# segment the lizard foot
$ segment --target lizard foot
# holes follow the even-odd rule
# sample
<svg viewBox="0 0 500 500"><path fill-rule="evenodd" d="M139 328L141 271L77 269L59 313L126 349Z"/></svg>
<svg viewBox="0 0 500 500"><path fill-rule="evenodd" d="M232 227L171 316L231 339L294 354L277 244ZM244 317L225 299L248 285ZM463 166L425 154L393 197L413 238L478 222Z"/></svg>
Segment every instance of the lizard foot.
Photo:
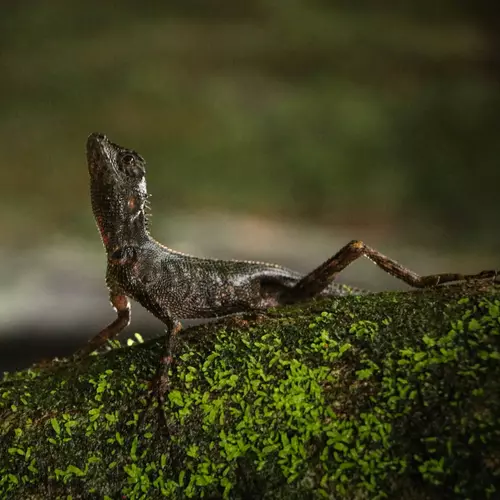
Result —
<svg viewBox="0 0 500 500"><path fill-rule="evenodd" d="M163 408L165 401L165 395L168 394L170 387L170 382L168 376L163 374L158 374L151 380L150 385L151 396L157 400L159 406Z"/></svg>
<svg viewBox="0 0 500 500"><path fill-rule="evenodd" d="M157 373L153 379L149 382L148 386L149 392L146 405L146 408L139 424L141 427L144 419L151 408L156 408L162 426L168 431L169 427L165 413L165 400L170 388L170 382L168 377L162 373Z"/></svg>

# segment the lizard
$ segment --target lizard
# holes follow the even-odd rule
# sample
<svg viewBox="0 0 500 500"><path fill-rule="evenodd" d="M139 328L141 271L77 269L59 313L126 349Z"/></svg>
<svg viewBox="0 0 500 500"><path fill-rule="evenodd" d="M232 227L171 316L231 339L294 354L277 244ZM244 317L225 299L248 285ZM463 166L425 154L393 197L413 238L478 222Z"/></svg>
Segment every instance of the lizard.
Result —
<svg viewBox="0 0 500 500"><path fill-rule="evenodd" d="M446 273L421 276L358 240L352 240L331 257L306 275L274 263L243 260L227 260L198 257L174 250L156 241L150 234L148 227L149 204L145 173L146 162L138 152L111 142L103 133L92 133L88 138L86 148L92 210L107 256L106 282L111 302L116 311L116 319L103 329L75 354L76 359L83 359L119 333L131 322L131 299L135 300L166 325L165 350L161 357L153 386L161 405L169 388L169 369L173 362L178 334L181 329L180 320L192 318L215 318L239 313L263 311L269 308L283 306L326 296L341 296L369 292L338 283L335 279L341 271L361 256L365 256L383 270L413 287L426 288L456 281L497 278L497 271L485 271L475 274Z"/></svg>

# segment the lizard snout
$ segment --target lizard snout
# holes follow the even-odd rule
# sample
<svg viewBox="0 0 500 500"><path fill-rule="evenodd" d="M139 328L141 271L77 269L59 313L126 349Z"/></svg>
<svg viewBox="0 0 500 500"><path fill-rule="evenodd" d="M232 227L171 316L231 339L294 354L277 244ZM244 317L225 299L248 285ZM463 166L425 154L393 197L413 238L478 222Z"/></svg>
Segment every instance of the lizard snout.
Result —
<svg viewBox="0 0 500 500"><path fill-rule="evenodd" d="M105 172L110 170L109 166L111 166L110 150L111 144L108 138L104 134L95 132L89 135L86 146L89 171L91 175L100 172Z"/></svg>
<svg viewBox="0 0 500 500"><path fill-rule="evenodd" d="M87 140L87 147L89 148L98 144L101 144L108 141L106 135L98 132L93 132L95 133L90 134Z"/></svg>

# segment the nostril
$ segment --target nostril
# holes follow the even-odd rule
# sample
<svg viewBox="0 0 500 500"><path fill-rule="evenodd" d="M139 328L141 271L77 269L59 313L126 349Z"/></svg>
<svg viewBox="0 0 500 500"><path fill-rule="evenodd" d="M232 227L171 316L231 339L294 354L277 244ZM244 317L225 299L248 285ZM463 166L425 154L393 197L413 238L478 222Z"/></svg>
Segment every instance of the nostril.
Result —
<svg viewBox="0 0 500 500"><path fill-rule="evenodd" d="M106 135L98 132L95 132L91 134L90 135L88 139L90 141L99 141L99 142L107 140Z"/></svg>
<svg viewBox="0 0 500 500"><path fill-rule="evenodd" d="M87 150L87 155L92 155L101 154L106 148L108 144L108 139L104 134L98 133L93 133L88 136L86 148Z"/></svg>

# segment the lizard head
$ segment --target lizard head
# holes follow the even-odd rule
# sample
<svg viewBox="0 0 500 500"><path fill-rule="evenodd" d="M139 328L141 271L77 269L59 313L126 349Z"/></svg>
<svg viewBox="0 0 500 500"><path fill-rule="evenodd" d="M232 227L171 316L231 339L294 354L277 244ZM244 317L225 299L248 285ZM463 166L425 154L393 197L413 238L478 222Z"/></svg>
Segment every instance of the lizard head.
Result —
<svg viewBox="0 0 500 500"><path fill-rule="evenodd" d="M142 226L146 226L145 206L148 198L145 176L145 160L136 151L122 147L110 141L104 134L94 133L87 138L87 163L90 177L92 208L103 239L104 243L113 235L122 233L124 237L128 235L133 236L131 232L135 229L139 231Z"/></svg>

